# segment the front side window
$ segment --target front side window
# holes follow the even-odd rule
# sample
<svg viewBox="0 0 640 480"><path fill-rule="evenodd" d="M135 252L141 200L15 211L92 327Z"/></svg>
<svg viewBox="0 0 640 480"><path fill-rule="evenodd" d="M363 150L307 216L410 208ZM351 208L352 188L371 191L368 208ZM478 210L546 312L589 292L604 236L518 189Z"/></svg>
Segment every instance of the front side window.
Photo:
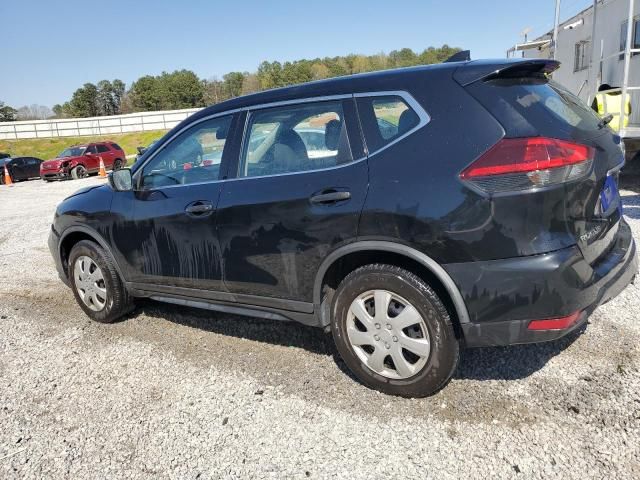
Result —
<svg viewBox="0 0 640 480"><path fill-rule="evenodd" d="M163 187L205 182L218 180L221 161L227 137L231 123L232 115L210 119L197 124L185 131L163 146L159 152L144 166L139 184L140 188L146 190Z"/></svg>
<svg viewBox="0 0 640 480"><path fill-rule="evenodd" d="M96 154L97 152L96 146L94 145L92 145L86 148L88 149L85 150L85 154Z"/></svg>
<svg viewBox="0 0 640 480"><path fill-rule="evenodd" d="M370 152L377 150L405 135L420 124L420 119L418 115L407 103L402 97L395 95L379 96L366 97L358 99L358 108L362 119L368 148Z"/></svg>
<svg viewBox="0 0 640 480"><path fill-rule="evenodd" d="M239 174L240 178L291 173L326 168L350 162L352 158L341 101L327 101L266 109L251 113Z"/></svg>

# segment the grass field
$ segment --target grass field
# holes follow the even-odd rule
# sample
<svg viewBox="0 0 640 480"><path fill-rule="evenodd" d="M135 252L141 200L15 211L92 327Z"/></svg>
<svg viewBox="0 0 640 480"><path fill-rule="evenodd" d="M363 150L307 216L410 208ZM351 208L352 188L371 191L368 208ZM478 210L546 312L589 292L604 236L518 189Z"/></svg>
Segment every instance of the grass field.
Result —
<svg viewBox="0 0 640 480"><path fill-rule="evenodd" d="M124 150L126 155L132 155L137 153L136 147L140 146L147 145L152 141L161 137L166 132L163 130L154 130L156 131L135 132L117 135L50 138L7 140L0 140L0 152L5 152L10 154L15 157L20 156L32 156L46 160L54 158L67 147L77 144L89 143L96 141L111 140L119 144Z"/></svg>

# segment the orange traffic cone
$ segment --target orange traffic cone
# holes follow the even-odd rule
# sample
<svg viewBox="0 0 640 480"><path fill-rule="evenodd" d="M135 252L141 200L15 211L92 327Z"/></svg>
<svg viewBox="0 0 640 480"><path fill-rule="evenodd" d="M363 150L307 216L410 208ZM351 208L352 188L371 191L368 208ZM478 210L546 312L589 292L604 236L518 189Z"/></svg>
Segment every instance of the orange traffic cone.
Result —
<svg viewBox="0 0 640 480"><path fill-rule="evenodd" d="M105 177L107 176L105 166L102 158L100 156L100 164L98 176L101 177Z"/></svg>
<svg viewBox="0 0 640 480"><path fill-rule="evenodd" d="M8 186L11 186L13 183L5 163L4 168L4 184Z"/></svg>

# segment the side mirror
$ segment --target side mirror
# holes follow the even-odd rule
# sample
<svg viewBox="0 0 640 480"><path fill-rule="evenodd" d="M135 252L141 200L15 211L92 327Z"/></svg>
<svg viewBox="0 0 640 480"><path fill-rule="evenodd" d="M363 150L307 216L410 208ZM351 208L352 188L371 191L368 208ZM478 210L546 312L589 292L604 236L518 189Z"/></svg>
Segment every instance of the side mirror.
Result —
<svg viewBox="0 0 640 480"><path fill-rule="evenodd" d="M137 149L139 155L141 155L146 151L146 147L142 146L138 146Z"/></svg>
<svg viewBox="0 0 640 480"><path fill-rule="evenodd" d="M111 172L108 177L109 183L114 191L129 191L133 190L133 182L131 170L128 168L123 168Z"/></svg>

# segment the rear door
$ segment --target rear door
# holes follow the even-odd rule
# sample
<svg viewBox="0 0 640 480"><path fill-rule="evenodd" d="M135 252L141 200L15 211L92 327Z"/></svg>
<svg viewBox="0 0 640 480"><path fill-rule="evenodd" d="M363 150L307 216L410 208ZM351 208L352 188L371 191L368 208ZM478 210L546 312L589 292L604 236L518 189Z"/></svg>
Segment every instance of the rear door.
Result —
<svg viewBox="0 0 640 480"><path fill-rule="evenodd" d="M40 173L40 168L41 160L31 157L27 157L26 162L27 174L29 178L39 177Z"/></svg>
<svg viewBox="0 0 640 480"><path fill-rule="evenodd" d="M270 108L260 108L248 112L242 149L237 167L231 169L230 178L224 184L218 209L218 226L223 264L224 281L227 289L235 294L253 297L238 297L249 303L258 297L271 297L274 306L297 309L306 307L280 299L311 303L315 275L323 259L333 250L356 239L358 222L368 187L368 170L351 95L328 100L303 102Z"/></svg>
<svg viewBox="0 0 640 480"><path fill-rule="evenodd" d="M114 153L111 149L108 148L106 144L99 144L96 146L97 150L98 158L102 158L106 168L111 168L113 164L115 158Z"/></svg>

